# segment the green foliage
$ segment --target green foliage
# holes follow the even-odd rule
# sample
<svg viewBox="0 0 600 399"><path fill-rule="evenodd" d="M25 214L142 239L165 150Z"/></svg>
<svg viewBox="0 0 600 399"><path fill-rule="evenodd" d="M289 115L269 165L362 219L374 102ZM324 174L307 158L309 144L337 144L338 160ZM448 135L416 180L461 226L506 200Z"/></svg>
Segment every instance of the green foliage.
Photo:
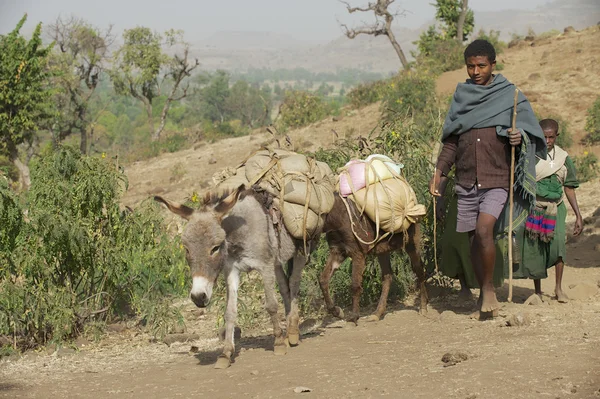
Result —
<svg viewBox="0 0 600 399"><path fill-rule="evenodd" d="M442 23L441 32L442 39L457 39L457 26L462 9L462 0L436 0L434 5L436 9L436 14L435 16L436 20ZM473 11L469 9L466 15L463 27L463 40L468 40L468 35L472 33L474 28L474 16Z"/></svg>
<svg viewBox="0 0 600 399"><path fill-rule="evenodd" d="M426 72L416 72L408 71L401 73L391 80L384 95L383 101L384 109L384 118L389 121L399 118L411 117L423 114L427 110L436 103L435 82L435 78L430 74Z"/></svg>
<svg viewBox="0 0 600 399"><path fill-rule="evenodd" d="M51 37L55 42L55 46L50 58L49 66L53 72L52 86L56 88L53 96L53 100L59 110L50 125L54 140L61 141L70 135L76 133L81 134L80 149L85 154L88 150L87 135L90 122L89 106L100 80L106 77L101 71L108 56L108 48L113 39L110 33L110 27L106 32L102 32L83 20L72 17L65 20L60 16L48 29Z"/></svg>
<svg viewBox="0 0 600 399"><path fill-rule="evenodd" d="M387 82L383 80L361 84L353 88L348 92L347 97L352 108L360 108L381 100L384 94Z"/></svg>
<svg viewBox="0 0 600 399"><path fill-rule="evenodd" d="M598 96L595 101L592 105L587 111L588 115L586 120L585 129L587 133L584 139L585 143L592 145L600 142L600 96Z"/></svg>
<svg viewBox="0 0 600 399"><path fill-rule="evenodd" d="M41 23L37 25L30 40L27 40L19 33L27 18L26 14L8 35L0 35L0 152L6 153L11 152L14 157L17 145L30 141L37 130L40 122L51 115L51 104L50 99L51 93L48 89L48 78L47 61L51 46L43 47L41 36Z"/></svg>
<svg viewBox="0 0 600 399"><path fill-rule="evenodd" d="M591 180L597 177L600 171L600 166L598 161L598 157L594 154L588 151L584 151L582 155L573 157L577 172L577 178L581 183L586 182Z"/></svg>
<svg viewBox="0 0 600 399"><path fill-rule="evenodd" d="M294 128L301 127L320 120L329 113L328 105L318 96L305 91L288 91L280 108L280 112L279 119L277 123L280 130L284 131L290 128Z"/></svg>
<svg viewBox="0 0 600 399"><path fill-rule="evenodd" d="M430 30L422 33L418 42L419 55L415 55L417 68L427 70L435 74L440 74L444 72L455 70L464 67L464 46L454 39L445 39L439 36L436 36L435 32L431 35L433 27L430 27Z"/></svg>
<svg viewBox="0 0 600 399"><path fill-rule="evenodd" d="M178 295L183 292L186 279L186 268L179 245L168 237L153 203L145 203L133 212L121 211L119 207L120 194L125 183L124 177L107 158L82 157L75 149L60 147L54 152L42 157L32 168L33 185L24 198L27 211L27 221L18 222L15 200L1 187L3 212L10 215L12 229L2 224L2 237L10 237L8 248L0 248L2 256L11 267L2 269L0 276L0 334L15 335L22 345L43 344L49 340L60 341L81 333L85 324L110 320L117 315L139 314L145 318L150 329L170 314L159 305L171 295ZM164 326L155 331L164 332Z"/></svg>

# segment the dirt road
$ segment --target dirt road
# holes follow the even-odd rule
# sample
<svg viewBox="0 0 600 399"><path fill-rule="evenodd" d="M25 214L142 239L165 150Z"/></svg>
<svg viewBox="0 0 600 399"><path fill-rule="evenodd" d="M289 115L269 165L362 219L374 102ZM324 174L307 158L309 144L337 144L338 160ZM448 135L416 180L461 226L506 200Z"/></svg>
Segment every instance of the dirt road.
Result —
<svg viewBox="0 0 600 399"><path fill-rule="evenodd" d="M543 304L526 306L521 303L533 292L531 282L519 281L515 290L515 304L504 304L499 320L481 322L470 319L470 306L457 307L458 298L446 291L432 292L433 299L427 317L421 316L408 304L396 304L381 323L359 322L358 326L339 321L320 324L306 331L299 346L288 350L287 355L279 357L272 354L272 340L267 331L257 337L242 339L236 362L228 370L216 370L211 367L219 352L217 340L203 337L198 342L167 345L134 338L114 346L86 349L74 354L33 355L0 363L0 398L218 398L241 397L258 398L303 397L333 398L350 397L459 398L587 398L600 397L600 302L598 296L599 268L568 268L565 273L567 292L574 299L564 306L546 296ZM530 321L530 325L509 327L505 324L510 316L521 313ZM465 359L454 365L441 361L447 352ZM552 293L552 274L543 284L545 292ZM297 387L308 387L312 392L294 393ZM198 353L190 353L191 344L201 348ZM500 293L501 301L506 299L506 286Z"/></svg>

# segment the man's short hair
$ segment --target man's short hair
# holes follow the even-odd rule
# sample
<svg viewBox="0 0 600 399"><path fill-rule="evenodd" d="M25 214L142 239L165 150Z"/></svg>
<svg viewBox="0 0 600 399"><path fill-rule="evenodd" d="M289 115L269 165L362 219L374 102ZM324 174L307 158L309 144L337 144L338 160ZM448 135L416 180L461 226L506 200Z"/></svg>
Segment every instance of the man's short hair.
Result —
<svg viewBox="0 0 600 399"><path fill-rule="evenodd" d="M559 125L557 121L553 119L545 119L540 121L540 127L544 130L553 130L558 136Z"/></svg>
<svg viewBox="0 0 600 399"><path fill-rule="evenodd" d="M478 56L486 56L491 63L495 62L496 58L496 53L494 48L492 44L486 40L482 39L477 39L470 43L466 48L464 52L465 63L469 57Z"/></svg>

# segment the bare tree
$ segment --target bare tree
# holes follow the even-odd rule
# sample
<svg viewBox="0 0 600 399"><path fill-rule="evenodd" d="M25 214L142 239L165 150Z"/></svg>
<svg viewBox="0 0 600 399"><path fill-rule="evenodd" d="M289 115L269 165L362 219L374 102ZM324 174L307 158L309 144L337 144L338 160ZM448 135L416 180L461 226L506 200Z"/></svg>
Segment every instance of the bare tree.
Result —
<svg viewBox="0 0 600 399"><path fill-rule="evenodd" d="M462 0L460 13L457 24L457 41L461 43L464 41L464 33L463 35L465 21L468 11L468 0Z"/></svg>
<svg viewBox="0 0 600 399"><path fill-rule="evenodd" d="M50 60L50 64L57 72L54 76L54 83L58 88L54 100L61 112L51 128L55 141L61 141L75 132L79 132L81 137L80 144L80 152L86 155L88 148L88 128L92 120L88 111L88 106L101 78L104 67L109 56L109 48L114 40L111 25L104 31L92 26L82 19L73 17L66 19L59 17L54 23L50 24L48 30L50 38L55 42L54 52Z"/></svg>
<svg viewBox="0 0 600 399"><path fill-rule="evenodd" d="M353 7L346 1L339 1L346 5L347 11L351 14L355 12L374 12L376 21L372 24L353 29L348 28L345 24L341 24L345 31L345 34L348 38L353 39L360 34L378 36L382 35L387 36L391 43L399 58L403 68L408 69L409 65L403 51L392 30L392 23L395 17L402 14L401 12L394 12L390 11L390 5L396 0L378 0L375 2L369 2L367 6L363 8L359 7Z"/></svg>

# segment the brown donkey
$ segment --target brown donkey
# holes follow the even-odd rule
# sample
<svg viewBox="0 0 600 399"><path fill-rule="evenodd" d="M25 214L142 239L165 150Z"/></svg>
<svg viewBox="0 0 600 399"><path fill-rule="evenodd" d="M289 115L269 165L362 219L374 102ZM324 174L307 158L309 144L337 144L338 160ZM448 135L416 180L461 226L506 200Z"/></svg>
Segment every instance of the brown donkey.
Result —
<svg viewBox="0 0 600 399"><path fill-rule="evenodd" d="M353 233L349 213L342 199L336 194L335 202L332 210L326 217L324 229L330 252L326 265L320 277L320 284L328 311L336 317L344 318L343 311L333 303L329 290L329 283L335 271L348 256L352 259L352 311L346 320L356 322L359 317L359 303L362 290L362 281L365 268L367 255L372 254L377 255L382 274L382 290L377 308L370 320L380 320L386 309L388 296L392 280L392 271L390 259L390 252L404 248L410 258L413 271L415 272L420 290L420 313L426 313L428 300L425 283L426 275L420 261L420 224L412 224L405 233L400 233L383 239L374 245L367 245L359 241ZM354 229L364 242L370 242L376 237L375 224L365 215L359 216L359 212L353 202L347 201L355 225Z"/></svg>

